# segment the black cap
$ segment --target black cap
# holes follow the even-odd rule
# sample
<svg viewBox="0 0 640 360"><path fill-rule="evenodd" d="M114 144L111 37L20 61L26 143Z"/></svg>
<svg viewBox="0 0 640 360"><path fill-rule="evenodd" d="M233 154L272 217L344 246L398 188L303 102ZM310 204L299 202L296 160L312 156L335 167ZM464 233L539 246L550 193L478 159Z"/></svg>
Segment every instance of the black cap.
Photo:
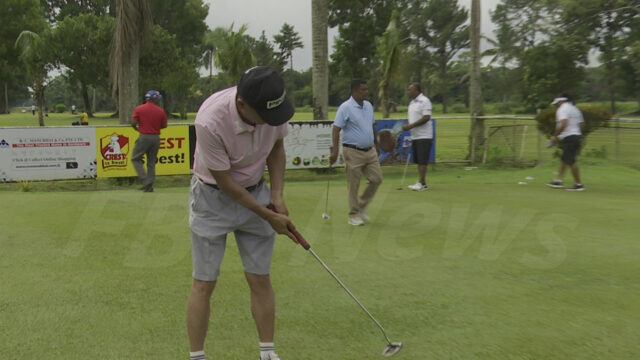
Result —
<svg viewBox="0 0 640 360"><path fill-rule="evenodd" d="M237 87L238 95L255 110L268 125L275 126L280 125L288 121L293 115L295 110L287 97L284 81L274 68L266 66L256 66L245 71L240 79Z"/></svg>

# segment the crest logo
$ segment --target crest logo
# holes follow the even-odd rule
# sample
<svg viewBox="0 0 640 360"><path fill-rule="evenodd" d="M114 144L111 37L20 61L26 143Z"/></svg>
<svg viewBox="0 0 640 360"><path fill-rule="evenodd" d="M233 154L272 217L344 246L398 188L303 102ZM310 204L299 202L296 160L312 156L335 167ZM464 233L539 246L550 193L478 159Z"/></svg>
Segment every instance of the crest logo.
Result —
<svg viewBox="0 0 640 360"><path fill-rule="evenodd" d="M10 146L10 144L4 139L3 138L0 142L0 148L9 148Z"/></svg>
<svg viewBox="0 0 640 360"><path fill-rule="evenodd" d="M114 168L126 168L128 161L127 156L129 152L129 138L125 136L113 133L100 139L100 149L102 157L102 165L103 169Z"/></svg>

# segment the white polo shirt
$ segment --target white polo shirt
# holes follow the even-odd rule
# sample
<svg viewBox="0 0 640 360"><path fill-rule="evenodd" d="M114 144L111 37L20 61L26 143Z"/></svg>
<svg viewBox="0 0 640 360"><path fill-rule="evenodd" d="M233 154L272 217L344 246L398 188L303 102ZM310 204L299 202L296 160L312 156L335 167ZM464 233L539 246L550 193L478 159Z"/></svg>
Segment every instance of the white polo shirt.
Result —
<svg viewBox="0 0 640 360"><path fill-rule="evenodd" d="M432 105L428 97L420 93L417 97L411 100L408 109L408 122L411 124L416 122L423 118L426 115L432 116ZM411 137L413 140L420 139L433 139L433 129L432 122L428 121L427 123L411 129Z"/></svg>
<svg viewBox="0 0 640 360"><path fill-rule="evenodd" d="M571 135L582 135L580 127L580 123L584 122L583 116L580 110L576 106L569 102L565 102L557 109L556 114L556 128L559 127L562 120L567 119L567 124L563 131L558 135L558 139L563 139Z"/></svg>

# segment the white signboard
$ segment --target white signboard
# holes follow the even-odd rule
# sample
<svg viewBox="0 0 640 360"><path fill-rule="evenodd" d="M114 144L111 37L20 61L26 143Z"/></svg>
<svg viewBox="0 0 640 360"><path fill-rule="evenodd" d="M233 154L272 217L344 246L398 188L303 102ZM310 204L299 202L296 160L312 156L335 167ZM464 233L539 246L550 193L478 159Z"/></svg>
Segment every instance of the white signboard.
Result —
<svg viewBox="0 0 640 360"><path fill-rule="evenodd" d="M329 161L330 151L332 144L332 122L325 121L321 122L295 122L289 124L289 134L284 138L284 143L286 154L286 169L295 169L316 168L329 167ZM344 162L341 155L334 166L344 166Z"/></svg>
<svg viewBox="0 0 640 360"><path fill-rule="evenodd" d="M63 128L0 128L0 181L6 182L11 181L69 179L95 177L96 140L94 127L65 127Z"/></svg>

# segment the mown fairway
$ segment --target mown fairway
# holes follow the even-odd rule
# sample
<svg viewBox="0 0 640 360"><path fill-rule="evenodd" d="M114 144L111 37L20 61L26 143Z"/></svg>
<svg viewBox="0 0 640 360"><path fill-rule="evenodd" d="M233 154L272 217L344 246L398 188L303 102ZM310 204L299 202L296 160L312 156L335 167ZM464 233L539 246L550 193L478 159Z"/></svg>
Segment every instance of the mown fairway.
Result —
<svg viewBox="0 0 640 360"><path fill-rule="evenodd" d="M402 167L384 167L386 178L369 212L373 223L356 229L346 224L346 187L342 172L331 176L330 222L322 220L327 177L311 175L316 180L293 179L287 183L286 196L294 223L319 254L381 322L393 340L406 344L397 359L635 359L640 351L640 265L638 261L640 224L637 219L640 171L585 160L582 170L587 191L576 194L543 186L551 178L555 163L524 170L471 170L439 168L430 173L430 191L419 193L398 189ZM191 268L186 187L159 187L153 194L142 194L132 188L114 191L44 191L20 192L18 185L0 184L2 207L0 222L0 359L184 359L189 354L184 315ZM283 236L278 238L272 273L278 304L276 349L284 359L378 359L386 343L378 329L314 259ZM210 359L252 359L257 357L257 338L249 309L249 299L234 241L229 241L219 284L214 294L212 322L206 348ZM405 185L415 181L412 167Z"/></svg>

